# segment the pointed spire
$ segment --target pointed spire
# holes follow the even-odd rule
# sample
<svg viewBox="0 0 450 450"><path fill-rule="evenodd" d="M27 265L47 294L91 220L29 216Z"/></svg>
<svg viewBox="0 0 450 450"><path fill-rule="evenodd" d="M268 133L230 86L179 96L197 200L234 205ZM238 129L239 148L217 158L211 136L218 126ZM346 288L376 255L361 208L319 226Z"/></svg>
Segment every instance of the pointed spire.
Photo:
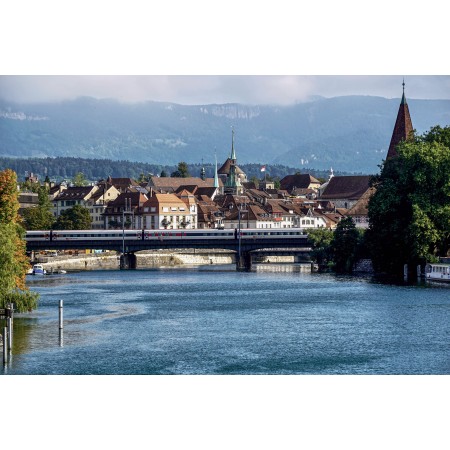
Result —
<svg viewBox="0 0 450 450"><path fill-rule="evenodd" d="M214 183L214 187L217 188L219 187L218 173L217 166L217 156L215 152L215 168Z"/></svg>
<svg viewBox="0 0 450 450"><path fill-rule="evenodd" d="M331 166L330 171L329 180L334 177L334 172L332 167Z"/></svg>
<svg viewBox="0 0 450 450"><path fill-rule="evenodd" d="M404 79L402 84L403 88L403 93L401 102L399 108L391 140L386 159L398 156L396 148L400 143L402 141L406 141L412 137L413 128L408 105L406 99L404 90L405 86Z"/></svg>
<svg viewBox="0 0 450 450"><path fill-rule="evenodd" d="M402 96L401 105L402 105L406 104L405 91L405 84L404 79L403 77L403 82L402 84L403 88L403 92Z"/></svg>
<svg viewBox="0 0 450 450"><path fill-rule="evenodd" d="M234 130L232 126L232 146L230 159L236 161L236 155L234 147Z"/></svg>

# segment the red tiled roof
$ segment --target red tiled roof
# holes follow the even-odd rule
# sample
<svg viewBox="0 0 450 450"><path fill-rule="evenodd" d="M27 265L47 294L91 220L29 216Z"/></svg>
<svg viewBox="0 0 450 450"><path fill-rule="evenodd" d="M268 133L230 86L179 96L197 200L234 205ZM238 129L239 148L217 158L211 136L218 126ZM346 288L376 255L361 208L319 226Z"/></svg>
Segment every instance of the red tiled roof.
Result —
<svg viewBox="0 0 450 450"><path fill-rule="evenodd" d="M315 183L320 184L319 180L312 176L308 174L297 174L293 175L288 175L283 178L280 182L280 189L290 191L294 188L299 188L304 189L309 188L311 183Z"/></svg>
<svg viewBox="0 0 450 450"><path fill-rule="evenodd" d="M358 200L369 188L370 175L364 175L360 176L336 176L331 179L321 196L319 200L347 199L352 200Z"/></svg>

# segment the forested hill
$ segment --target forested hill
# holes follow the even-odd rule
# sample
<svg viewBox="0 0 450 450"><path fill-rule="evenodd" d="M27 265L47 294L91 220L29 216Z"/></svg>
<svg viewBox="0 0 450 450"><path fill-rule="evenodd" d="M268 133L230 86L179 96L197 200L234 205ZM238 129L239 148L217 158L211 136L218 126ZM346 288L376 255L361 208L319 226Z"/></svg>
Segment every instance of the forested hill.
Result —
<svg viewBox="0 0 450 450"><path fill-rule="evenodd" d="M154 102L126 104L111 100L100 100L85 98L58 103L32 104L14 104L0 100L0 157L73 157L137 161L157 165L175 166L180 160L188 163L213 162L215 152L220 165L230 155L232 125L235 131L235 147L239 164L279 164L303 169L310 167L325 170L333 169L351 172L375 173L386 155L395 122L400 100L366 96L345 96L333 98L320 98L290 106L253 106L234 104L191 106ZM450 125L450 100L417 100L407 98L414 128L421 134L436 125Z"/></svg>
<svg viewBox="0 0 450 450"><path fill-rule="evenodd" d="M23 181L26 173L31 173L38 175L39 179L43 180L47 174L52 181L70 180L79 172L83 173L87 179L94 182L109 177L129 177L137 179L142 175L160 175L163 170L168 176L177 169L177 165L158 165L138 162L124 161L115 161L107 159L94 159L63 157L51 158L12 158L0 157L0 171L8 168L13 170L17 173L19 181ZM280 179L287 175L294 174L300 169L281 165L267 165L266 176ZM264 178L260 164L244 164L240 166L247 175L248 179L255 177L259 179ZM328 178L329 172L324 170L308 169L303 169L301 173L308 173L318 178ZM199 177L202 164L188 164L188 169L191 175ZM214 164L204 164L206 175L209 179L214 177ZM345 172L335 172L336 175L345 175Z"/></svg>

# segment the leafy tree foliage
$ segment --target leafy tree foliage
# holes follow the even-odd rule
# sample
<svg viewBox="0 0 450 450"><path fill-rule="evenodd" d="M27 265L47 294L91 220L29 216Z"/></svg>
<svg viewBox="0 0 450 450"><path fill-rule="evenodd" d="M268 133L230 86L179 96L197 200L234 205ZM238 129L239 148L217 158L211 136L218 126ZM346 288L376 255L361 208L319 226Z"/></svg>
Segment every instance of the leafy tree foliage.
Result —
<svg viewBox="0 0 450 450"><path fill-rule="evenodd" d="M385 161L380 174L374 181L376 191L369 203L369 211L370 227L368 231L368 241L375 269L392 275L400 275L406 262L412 271L416 265L433 260L438 256L446 256L450 245L450 127L434 127L427 133L411 142L403 142L397 147L398 157Z"/></svg>
<svg viewBox="0 0 450 450"><path fill-rule="evenodd" d="M358 253L358 249L360 242L360 234L356 228L352 218L348 217L341 220L338 224L334 233L332 244L334 267L335 271L339 273L351 273L354 265L357 260Z"/></svg>
<svg viewBox="0 0 450 450"><path fill-rule="evenodd" d="M153 175L154 174L148 173L146 176L145 173L140 173L138 178L135 180L139 183L142 183L150 181L150 179Z"/></svg>
<svg viewBox="0 0 450 450"><path fill-rule="evenodd" d="M18 214L19 205L17 191L17 177L14 171L8 169L0 173L0 306L3 307L8 303L14 302L17 309L21 312L34 309L37 307L38 294L29 292L25 282L25 278L29 265L26 255L26 245L23 239L23 229L20 223L20 217Z"/></svg>
<svg viewBox="0 0 450 450"><path fill-rule="evenodd" d="M78 187L87 186L88 184L88 182L85 176L82 172L77 172L73 178L72 181L73 185Z"/></svg>
<svg viewBox="0 0 450 450"><path fill-rule="evenodd" d="M40 188L40 183L36 182L32 182L29 180L26 181L19 184L21 191L29 192L38 193Z"/></svg>
<svg viewBox="0 0 450 450"><path fill-rule="evenodd" d="M26 230L47 230L51 229L55 220L52 211L52 205L48 196L48 188L45 186L41 186L38 192L38 206L27 208L22 211L22 216Z"/></svg>
<svg viewBox="0 0 450 450"><path fill-rule="evenodd" d="M61 212L54 225L53 229L68 230L76 230L91 229L91 217L88 209L80 205L74 205L74 206Z"/></svg>
<svg viewBox="0 0 450 450"><path fill-rule="evenodd" d="M171 174L171 177L176 177L185 178L190 177L190 172L189 174L188 166L186 162L179 162L178 166L176 171Z"/></svg>
<svg viewBox="0 0 450 450"><path fill-rule="evenodd" d="M316 228L308 231L308 236L309 240L313 243L312 258L319 266L319 268L325 267L332 261L333 255L332 249L333 235L333 231L329 229L325 228Z"/></svg>
<svg viewBox="0 0 450 450"><path fill-rule="evenodd" d="M64 179L72 179L78 172L82 172L87 179L92 180L105 179L109 176L116 177L130 177L136 179L143 173L160 173L161 178L177 170L176 166L127 161L121 160L77 158L73 157L38 158L16 158L0 157L0 170L4 168L11 168L17 173L22 173L30 171L42 177L45 173L51 174L51 178L59 180ZM269 165L267 175L281 179L287 175L293 174L299 169L277 164ZM249 180L254 176L260 178L261 163L237 164L246 174ZM328 179L329 171L310 168L304 168L300 173L308 173L319 179ZM215 164L205 162L206 176L210 178L214 177ZM202 165L189 163L188 167L189 173L199 173ZM335 175L348 175L353 173L339 171L335 171Z"/></svg>

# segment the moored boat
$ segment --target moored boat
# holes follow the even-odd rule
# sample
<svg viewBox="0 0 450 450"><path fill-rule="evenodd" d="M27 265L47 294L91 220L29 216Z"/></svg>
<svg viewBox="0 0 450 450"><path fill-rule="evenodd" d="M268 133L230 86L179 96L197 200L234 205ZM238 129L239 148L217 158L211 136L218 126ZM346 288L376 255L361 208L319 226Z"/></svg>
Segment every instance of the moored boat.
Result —
<svg viewBox="0 0 450 450"><path fill-rule="evenodd" d="M32 274L35 275L44 275L46 274L46 270L44 268L42 264L37 264L33 265L33 270Z"/></svg>
<svg viewBox="0 0 450 450"><path fill-rule="evenodd" d="M425 276L427 280L434 281L441 281L450 282L450 264L440 263L432 263L426 265L425 270Z"/></svg>

